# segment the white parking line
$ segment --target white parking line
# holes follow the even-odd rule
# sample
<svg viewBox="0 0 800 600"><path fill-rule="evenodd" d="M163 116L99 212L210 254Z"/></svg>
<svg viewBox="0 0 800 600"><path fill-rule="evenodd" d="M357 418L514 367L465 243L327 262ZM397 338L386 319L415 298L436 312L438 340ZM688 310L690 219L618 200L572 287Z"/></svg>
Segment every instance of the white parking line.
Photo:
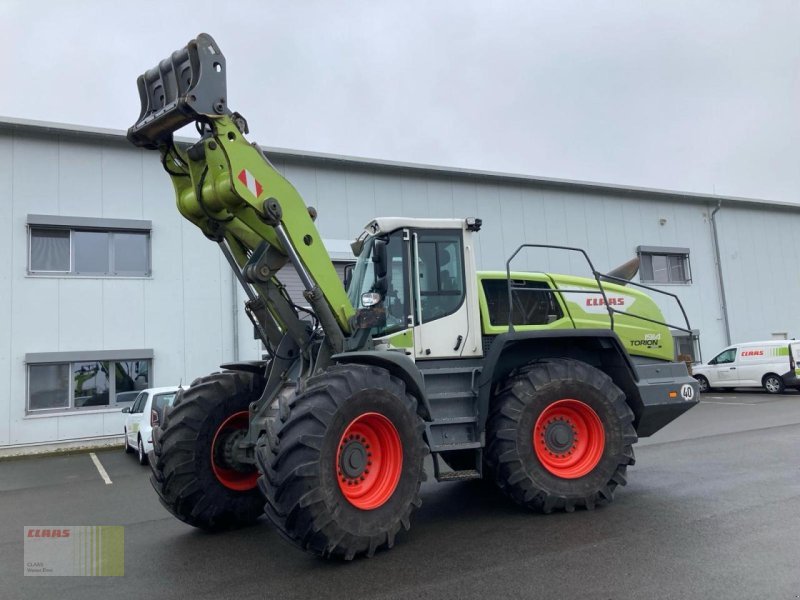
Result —
<svg viewBox="0 0 800 600"><path fill-rule="evenodd" d="M91 452L90 456L96 467L101 477L104 481L106 485L111 485L112 482L106 471L99 460L95 453Z"/></svg>
<svg viewBox="0 0 800 600"><path fill-rule="evenodd" d="M741 406L745 405L750 406L754 406L759 405L759 403L729 402L717 402L705 400L701 400L700 403L711 404L723 405L734 406Z"/></svg>

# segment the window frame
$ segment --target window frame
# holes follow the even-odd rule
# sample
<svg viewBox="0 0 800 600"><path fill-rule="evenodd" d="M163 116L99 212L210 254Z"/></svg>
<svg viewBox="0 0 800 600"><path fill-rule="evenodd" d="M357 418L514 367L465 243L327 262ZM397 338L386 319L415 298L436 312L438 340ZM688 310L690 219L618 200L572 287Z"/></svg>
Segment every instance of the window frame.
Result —
<svg viewBox="0 0 800 600"><path fill-rule="evenodd" d="M415 244L417 248L416 254L420 254L418 248L420 244L432 242L423 240L423 236L427 234L455 234L458 238L458 250L459 254L461 286L460 302L451 311L427 320L422 313L422 306L415 307L414 314L421 316L421 323L415 323L415 325L425 324L445 318L457 313L465 305L467 294L467 285L463 233L462 229L443 229L415 228L410 230L412 236L416 236ZM436 292L423 292L419 287L419 266L414 259L412 251L411 262L413 273L411 284L412 301L416 304L416 299L425 296L448 296L452 294L442 293L441 288ZM440 273L437 273L438 287L440 288L441 281L439 279ZM439 268L437 247L437 269ZM440 243L434 239L433 243ZM418 261L421 256L416 256Z"/></svg>
<svg viewBox="0 0 800 600"><path fill-rule="evenodd" d="M36 277L127 279L152 279L152 225L150 221L141 220L70 217L47 215L27 215L27 276ZM34 269L32 264L33 252L33 232L48 230L52 231L69 232L69 271L55 271ZM78 272L75 257L76 245L75 232L105 233L108 256L108 268L107 272L85 273ZM115 237L119 234L132 234L145 236L145 269L141 272L121 271L116 268L116 248Z"/></svg>
<svg viewBox="0 0 800 600"><path fill-rule="evenodd" d="M27 354L25 360L26 374L25 417L84 414L94 412L116 411L127 406L133 406L136 400L120 402L116 402L116 370L114 362L147 361L148 388L153 387L154 376L153 369L153 350L111 352L104 351L84 352L62 352ZM54 408L31 408L31 368L49 365L66 365L69 376L67 392L67 406ZM108 390L110 402L106 405L97 405L81 407L75 407L74 390L75 386L74 373L74 364L84 362L109 362Z"/></svg>
<svg viewBox="0 0 800 600"><path fill-rule="evenodd" d="M709 361L709 365L715 366L722 364L732 364L735 362L737 355L737 347L731 347L733 348L728 348L722 351ZM719 357L728 352L733 352L733 358L729 361L723 362L719 362L718 359Z"/></svg>
<svg viewBox="0 0 800 600"><path fill-rule="evenodd" d="M640 261L639 277L640 283L651 285L691 285L693 282L689 248L675 247L643 246L639 246L636 251ZM653 257L663 257L667 259L667 281L657 281L655 278L655 271L653 267ZM669 265L669 258L679 258L682 262L684 276L684 280L671 280L672 270ZM653 279L645 279L644 268L644 259L646 256L649 260L650 269Z"/></svg>

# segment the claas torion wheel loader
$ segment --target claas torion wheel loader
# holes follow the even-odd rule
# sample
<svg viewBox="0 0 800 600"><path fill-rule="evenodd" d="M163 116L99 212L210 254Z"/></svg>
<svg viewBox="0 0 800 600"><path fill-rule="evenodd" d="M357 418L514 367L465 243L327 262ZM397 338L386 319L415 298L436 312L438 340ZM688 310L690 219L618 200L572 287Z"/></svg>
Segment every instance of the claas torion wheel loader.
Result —
<svg viewBox="0 0 800 600"><path fill-rule="evenodd" d="M639 437L651 435L696 404L699 392L684 363L675 363L671 329L690 330L665 323L657 304L628 278L598 272L583 249L524 243L507 262L505 271L477 272L474 242L482 224L478 217L442 219L394 217L372 219L352 245L356 262L342 282L315 226L316 213L254 143L247 142L248 122L227 105L225 58L211 35L202 34L137 78L142 112L127 137L136 146L157 151L174 187L178 211L221 249L247 296L245 308L267 350L267 360L224 364L221 371L198 379L179 395L154 435L151 482L167 511L192 526L215 531L246 525L265 515L285 539L316 555L352 559L392 547L418 508L427 455L438 482L489 477L513 501L536 512L587 510L610 502L634 461L633 445ZM592 278L512 271L511 259L530 246L576 253L587 261ZM277 275L286 264L295 269L304 288L302 305L291 298ZM173 133L193 123L200 138L193 143L177 143Z"/></svg>

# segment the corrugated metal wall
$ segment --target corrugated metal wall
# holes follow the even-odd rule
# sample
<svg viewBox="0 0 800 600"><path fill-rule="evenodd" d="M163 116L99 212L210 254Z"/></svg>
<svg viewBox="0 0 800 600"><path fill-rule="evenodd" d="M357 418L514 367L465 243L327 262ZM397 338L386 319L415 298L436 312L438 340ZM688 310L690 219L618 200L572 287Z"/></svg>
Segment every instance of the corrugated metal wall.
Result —
<svg viewBox="0 0 800 600"><path fill-rule="evenodd" d="M123 141L0 130L0 201L6 209L0 230L0 446L112 435L122 430L119 412L39 417L25 417L26 384L24 355L31 352L107 350L153 348L155 386L191 380L234 358L234 317L239 326L238 358L257 358L261 350L241 307L242 291L233 292L233 280L217 249L175 211L172 188L155 155L129 147ZM602 271L631 259L639 245L689 247L693 279L692 284L661 286L683 299L694 327L700 329L704 356L708 358L725 344L709 219L714 203L643 197L635 191L601 193L580 188L548 188L538 184L445 173L435 174L412 169L348 164L278 155L272 160L320 214L317 223L323 237L332 240L354 239L372 216L482 217L485 226L478 236L478 263L482 269L504 269L505 259L524 241L584 246ZM792 240L800 225L800 210L725 206L718 214L722 258L734 341L768 338L779 331L794 337L800 335L794 299L800 295L800 248ZM152 279L32 278L26 275L27 237L26 216L30 213L152 220ZM578 258L549 251L528 252L518 258L515 268L586 274L587 270ZM303 299L293 271L283 280L298 300ZM678 312L664 303L668 319L678 322Z"/></svg>

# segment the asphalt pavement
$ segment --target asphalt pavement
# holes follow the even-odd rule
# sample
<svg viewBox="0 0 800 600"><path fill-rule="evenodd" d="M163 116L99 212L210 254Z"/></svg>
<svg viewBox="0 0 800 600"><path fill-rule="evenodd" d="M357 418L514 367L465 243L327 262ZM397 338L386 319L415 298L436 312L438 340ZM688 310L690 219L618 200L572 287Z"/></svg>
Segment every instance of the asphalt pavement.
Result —
<svg viewBox="0 0 800 600"><path fill-rule="evenodd" d="M177 521L160 506L148 482L148 470L120 450L95 453L112 484L106 484L89 454L0 461L0 599L190 598L194 599L261 598L414 598L518 598L599 599L656 598L796 599L800 592L800 394L783 395L749 394L705 394L700 405L660 432L636 445L637 464L629 470L629 485L617 491L615 502L598 510L548 515L531 514L509 502L485 482L424 483L423 502L409 533L402 536L393 550L350 563L321 560L305 554L282 540L265 522L247 529L217 535L205 534ZM23 529L24 525L125 525L125 577L23 577Z"/></svg>

